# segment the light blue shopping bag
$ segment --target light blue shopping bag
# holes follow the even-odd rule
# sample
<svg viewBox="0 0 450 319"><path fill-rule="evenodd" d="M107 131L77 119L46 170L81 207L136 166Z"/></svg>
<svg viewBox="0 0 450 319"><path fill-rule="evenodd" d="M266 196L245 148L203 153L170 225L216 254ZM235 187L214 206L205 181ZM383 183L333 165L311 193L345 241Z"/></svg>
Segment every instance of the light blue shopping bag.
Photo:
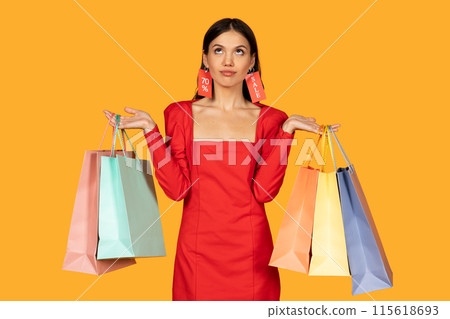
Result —
<svg viewBox="0 0 450 319"><path fill-rule="evenodd" d="M372 291L393 287L393 274L389 264L379 235L366 199L354 167L350 162L334 132L330 125L328 131L332 133L343 156L348 167L336 169L336 165L332 148L331 135L330 138L330 145L337 176L347 250L349 264L352 281L352 295L371 292Z"/></svg>
<svg viewBox="0 0 450 319"><path fill-rule="evenodd" d="M125 134L135 154L135 159L114 154L116 136L118 135L123 150L122 140L118 131L119 115L116 115L116 124L111 157L101 156L100 190L99 203L99 235L97 259L166 256L165 247L159 210L152 173L149 161L139 160L131 142L125 131Z"/></svg>

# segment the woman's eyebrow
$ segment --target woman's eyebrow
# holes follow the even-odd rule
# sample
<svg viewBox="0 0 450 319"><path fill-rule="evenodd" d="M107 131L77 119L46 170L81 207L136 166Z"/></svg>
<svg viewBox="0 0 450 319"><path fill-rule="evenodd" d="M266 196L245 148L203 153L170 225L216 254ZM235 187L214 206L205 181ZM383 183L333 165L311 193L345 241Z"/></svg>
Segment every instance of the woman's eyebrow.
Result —
<svg viewBox="0 0 450 319"><path fill-rule="evenodd" d="M242 48L248 48L244 45L239 45L234 48L244 47ZM213 47L217 46L224 47L223 45L219 44L215 44L211 47Z"/></svg>

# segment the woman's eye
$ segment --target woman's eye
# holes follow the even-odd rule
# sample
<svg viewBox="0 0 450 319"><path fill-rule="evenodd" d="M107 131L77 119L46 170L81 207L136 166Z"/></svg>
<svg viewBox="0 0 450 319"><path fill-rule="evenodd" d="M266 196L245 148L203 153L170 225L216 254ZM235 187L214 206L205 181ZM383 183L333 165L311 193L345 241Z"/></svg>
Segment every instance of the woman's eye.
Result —
<svg viewBox="0 0 450 319"><path fill-rule="evenodd" d="M239 54L239 55L243 55L246 53L241 49L237 49L236 53L237 52L242 52L240 53ZM218 50L221 51L223 50L221 48L217 48L213 51L216 53L221 53L219 52L218 51Z"/></svg>

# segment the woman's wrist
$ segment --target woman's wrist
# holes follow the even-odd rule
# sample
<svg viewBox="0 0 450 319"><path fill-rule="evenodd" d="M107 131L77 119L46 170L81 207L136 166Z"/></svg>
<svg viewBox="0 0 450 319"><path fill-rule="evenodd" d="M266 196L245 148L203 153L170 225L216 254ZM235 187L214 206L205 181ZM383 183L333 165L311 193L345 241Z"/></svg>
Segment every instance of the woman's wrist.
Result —
<svg viewBox="0 0 450 319"><path fill-rule="evenodd" d="M293 134L295 130L294 129L291 124L292 122L288 120L283 123L282 128L284 131L290 133L288 134Z"/></svg>
<svg viewBox="0 0 450 319"><path fill-rule="evenodd" d="M144 133L145 134L146 134L151 131L156 127L156 123L152 122L149 122L149 123L145 125L143 129Z"/></svg>

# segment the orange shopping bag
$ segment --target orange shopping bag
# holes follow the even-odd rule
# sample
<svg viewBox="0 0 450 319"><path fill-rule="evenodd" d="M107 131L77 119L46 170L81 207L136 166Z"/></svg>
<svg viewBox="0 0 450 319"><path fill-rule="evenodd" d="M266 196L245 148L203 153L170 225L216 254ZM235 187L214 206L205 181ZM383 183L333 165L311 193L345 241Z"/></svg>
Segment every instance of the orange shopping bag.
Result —
<svg viewBox="0 0 450 319"><path fill-rule="evenodd" d="M269 264L273 266L303 273L308 273L309 269L311 244L318 177L319 170L309 166L313 156L311 153L310 159L304 162L298 172L296 180L287 205L286 212L283 218ZM318 140L317 143L318 146L325 130L323 125L319 130L324 129Z"/></svg>

